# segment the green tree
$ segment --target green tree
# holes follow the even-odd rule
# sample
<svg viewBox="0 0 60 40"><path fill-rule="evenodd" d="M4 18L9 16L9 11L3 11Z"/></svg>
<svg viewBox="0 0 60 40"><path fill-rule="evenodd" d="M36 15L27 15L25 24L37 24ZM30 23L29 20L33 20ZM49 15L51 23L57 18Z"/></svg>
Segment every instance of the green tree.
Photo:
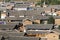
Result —
<svg viewBox="0 0 60 40"><path fill-rule="evenodd" d="M12 0L5 0L5 2L10 2Z"/></svg>
<svg viewBox="0 0 60 40"><path fill-rule="evenodd" d="M36 5L40 5L41 3L39 0L36 4Z"/></svg>
<svg viewBox="0 0 60 40"><path fill-rule="evenodd" d="M60 31L60 24L58 28Z"/></svg>
<svg viewBox="0 0 60 40"><path fill-rule="evenodd" d="M54 24L55 22L55 18L54 20L53 16L50 16L48 20L48 24Z"/></svg>
<svg viewBox="0 0 60 40"><path fill-rule="evenodd" d="M60 0L42 0L36 3L39 5L42 5L43 3L44 2L49 5L59 5L60 4Z"/></svg>

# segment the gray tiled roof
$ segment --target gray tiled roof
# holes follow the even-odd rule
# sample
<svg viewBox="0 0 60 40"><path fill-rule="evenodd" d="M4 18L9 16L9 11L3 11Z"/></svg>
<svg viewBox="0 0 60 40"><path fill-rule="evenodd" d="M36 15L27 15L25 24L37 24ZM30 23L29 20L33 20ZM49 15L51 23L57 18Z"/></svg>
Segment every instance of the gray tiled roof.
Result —
<svg viewBox="0 0 60 40"><path fill-rule="evenodd" d="M21 11L9 10L10 16L14 16L17 17L22 16L26 16L24 17L29 16L27 17L31 19L33 15L33 19L48 19L48 16L42 16L40 10L31 10L25 11ZM13 19L14 19L14 18L13 17ZM19 19L19 18L18 17L18 19Z"/></svg>
<svg viewBox="0 0 60 40"><path fill-rule="evenodd" d="M10 35L8 36L24 36L24 32L18 32L20 33L16 32L8 32L6 33Z"/></svg>
<svg viewBox="0 0 60 40"><path fill-rule="evenodd" d="M54 16L54 19L60 19L60 16Z"/></svg>
<svg viewBox="0 0 60 40"><path fill-rule="evenodd" d="M6 20L17 20L17 17L6 17Z"/></svg>
<svg viewBox="0 0 60 40"><path fill-rule="evenodd" d="M2 3L0 5L2 6L2 4L4 5L3 6L11 5L15 5L14 4L9 2L4 2L6 3Z"/></svg>
<svg viewBox="0 0 60 40"><path fill-rule="evenodd" d="M0 7L0 11L6 10L8 8L4 7Z"/></svg>
<svg viewBox="0 0 60 40"><path fill-rule="evenodd" d="M56 29L52 30L60 34L60 30L58 29Z"/></svg>
<svg viewBox="0 0 60 40"><path fill-rule="evenodd" d="M9 40L39 40L39 38L33 37L10 37Z"/></svg>
<svg viewBox="0 0 60 40"><path fill-rule="evenodd" d="M11 25L16 25L20 23L23 23L21 22L6 22L6 24Z"/></svg>
<svg viewBox="0 0 60 40"><path fill-rule="evenodd" d="M18 15L28 15L26 16L30 15L32 16L33 15L40 15L41 11L39 10L32 10L22 11L10 10L9 11L10 15L14 15L12 14L20 16Z"/></svg>
<svg viewBox="0 0 60 40"><path fill-rule="evenodd" d="M27 18L33 20L46 20L50 17L46 16L36 15L32 16L28 16L22 17L6 17L6 20L23 20Z"/></svg>
<svg viewBox="0 0 60 40"><path fill-rule="evenodd" d="M1 40L2 36L0 34L0 40Z"/></svg>
<svg viewBox="0 0 60 40"><path fill-rule="evenodd" d="M16 17L20 15L25 15L23 14L27 12L23 11L20 11L12 10L7 10L8 13L9 11L9 16L15 16Z"/></svg>
<svg viewBox="0 0 60 40"><path fill-rule="evenodd" d="M32 33L33 34L43 34L47 33L47 34L51 32L45 30L43 31L29 31L25 32L28 34Z"/></svg>
<svg viewBox="0 0 60 40"><path fill-rule="evenodd" d="M24 32L18 32L13 30L9 30L3 31L5 30L0 30L0 36L8 37L11 36L24 36Z"/></svg>
<svg viewBox="0 0 60 40"><path fill-rule="evenodd" d="M14 25L9 25L5 24L5 26L3 23L1 26L0 24L0 29L4 30L9 29L7 30L11 30L16 26Z"/></svg>
<svg viewBox="0 0 60 40"><path fill-rule="evenodd" d="M49 17L50 16L46 16L36 15L38 16L33 16L33 19L43 20L47 20Z"/></svg>
<svg viewBox="0 0 60 40"><path fill-rule="evenodd" d="M45 29L52 29L53 24L33 24L31 25L27 25L25 26L27 30L30 29L40 30Z"/></svg>
<svg viewBox="0 0 60 40"><path fill-rule="evenodd" d="M48 7L44 8L40 7L39 10L43 10L43 11L47 10L51 10L51 8L58 9L60 9L60 5L49 5Z"/></svg>
<svg viewBox="0 0 60 40"><path fill-rule="evenodd" d="M36 9L43 12L44 11L48 10L51 11L51 8L58 9L60 9L60 5L49 5L49 6L45 8L39 7L40 8L36 7L34 8Z"/></svg>
<svg viewBox="0 0 60 40"><path fill-rule="evenodd" d="M6 20L23 20L27 17L6 17L5 21Z"/></svg>
<svg viewBox="0 0 60 40"><path fill-rule="evenodd" d="M26 11L25 15L40 15L41 11L39 10L30 10Z"/></svg>
<svg viewBox="0 0 60 40"><path fill-rule="evenodd" d="M51 6L47 6L50 8L60 9L60 5L49 5Z"/></svg>
<svg viewBox="0 0 60 40"><path fill-rule="evenodd" d="M0 36L1 36L5 33L2 32L0 32Z"/></svg>
<svg viewBox="0 0 60 40"><path fill-rule="evenodd" d="M15 8L26 8L30 6L27 4L17 4L16 3Z"/></svg>

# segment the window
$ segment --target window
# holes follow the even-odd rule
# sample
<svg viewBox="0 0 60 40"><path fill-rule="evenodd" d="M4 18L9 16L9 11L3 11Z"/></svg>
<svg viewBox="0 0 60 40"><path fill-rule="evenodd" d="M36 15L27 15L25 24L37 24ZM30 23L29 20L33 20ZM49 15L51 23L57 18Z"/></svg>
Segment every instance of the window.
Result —
<svg viewBox="0 0 60 40"><path fill-rule="evenodd" d="M29 30L35 30L37 29L31 28L26 29Z"/></svg>
<svg viewBox="0 0 60 40"><path fill-rule="evenodd" d="M9 17L10 13L9 12L7 16Z"/></svg>
<svg viewBox="0 0 60 40"><path fill-rule="evenodd" d="M44 24L44 21L42 20L39 22L42 24Z"/></svg>
<svg viewBox="0 0 60 40"><path fill-rule="evenodd" d="M22 20L11 20L11 22L22 22Z"/></svg>
<svg viewBox="0 0 60 40"><path fill-rule="evenodd" d="M15 3L18 4L24 4L22 3Z"/></svg>
<svg viewBox="0 0 60 40"><path fill-rule="evenodd" d="M39 24L40 23L34 22L31 23L35 24Z"/></svg>

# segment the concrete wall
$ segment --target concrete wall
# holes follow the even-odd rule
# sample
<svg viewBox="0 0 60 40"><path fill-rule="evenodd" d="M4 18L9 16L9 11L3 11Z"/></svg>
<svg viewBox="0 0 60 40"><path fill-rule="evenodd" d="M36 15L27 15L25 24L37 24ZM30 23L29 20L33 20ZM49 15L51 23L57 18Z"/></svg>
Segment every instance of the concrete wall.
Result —
<svg viewBox="0 0 60 40"><path fill-rule="evenodd" d="M36 23L40 24L40 20L34 20L34 22L38 22Z"/></svg>
<svg viewBox="0 0 60 40"><path fill-rule="evenodd" d="M55 24L60 25L60 19L55 19Z"/></svg>
<svg viewBox="0 0 60 40"><path fill-rule="evenodd" d="M32 24L32 22L27 20L26 19L23 23L23 25L28 25Z"/></svg>
<svg viewBox="0 0 60 40"><path fill-rule="evenodd" d="M55 12L59 15L57 16L60 16L60 11Z"/></svg>

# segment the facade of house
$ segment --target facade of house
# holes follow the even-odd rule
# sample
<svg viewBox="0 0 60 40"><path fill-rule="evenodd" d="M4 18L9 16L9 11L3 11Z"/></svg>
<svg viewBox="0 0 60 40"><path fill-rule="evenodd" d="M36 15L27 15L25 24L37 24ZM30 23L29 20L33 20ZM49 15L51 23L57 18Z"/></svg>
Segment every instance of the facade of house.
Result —
<svg viewBox="0 0 60 40"><path fill-rule="evenodd" d="M24 19L23 21L23 25L32 25L32 21L28 19Z"/></svg>
<svg viewBox="0 0 60 40"><path fill-rule="evenodd" d="M6 12L1 12L1 19L5 19L7 15L6 16Z"/></svg>
<svg viewBox="0 0 60 40"><path fill-rule="evenodd" d="M60 25L60 19L55 19L55 24Z"/></svg>
<svg viewBox="0 0 60 40"><path fill-rule="evenodd" d="M60 16L60 11L56 11L57 15Z"/></svg>
<svg viewBox="0 0 60 40"><path fill-rule="evenodd" d="M55 24L60 25L60 16L53 17L55 18Z"/></svg>
<svg viewBox="0 0 60 40"><path fill-rule="evenodd" d="M40 20L34 20L33 22L38 23L36 24L40 24Z"/></svg>

